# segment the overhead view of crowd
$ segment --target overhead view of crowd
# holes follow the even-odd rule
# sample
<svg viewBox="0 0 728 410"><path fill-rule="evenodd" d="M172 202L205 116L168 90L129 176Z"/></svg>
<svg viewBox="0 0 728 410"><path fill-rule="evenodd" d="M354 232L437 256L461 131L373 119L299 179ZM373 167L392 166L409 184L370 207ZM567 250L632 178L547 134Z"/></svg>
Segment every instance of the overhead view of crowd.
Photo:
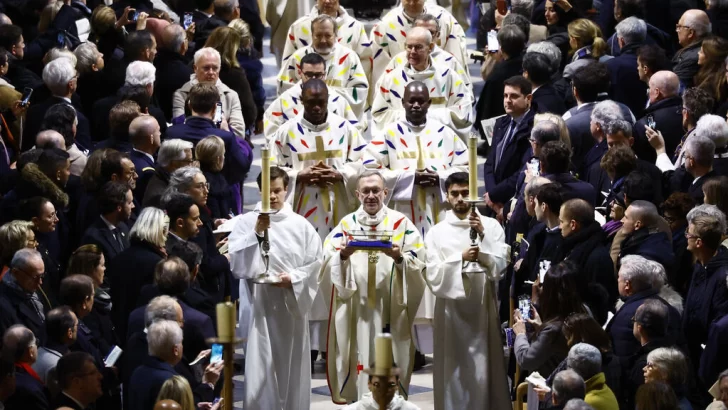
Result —
<svg viewBox="0 0 728 410"><path fill-rule="evenodd" d="M0 4L0 410L112 410L493 409L698 410L728 407L728 0L374 0L366 4L348 0L3 0Z"/></svg>

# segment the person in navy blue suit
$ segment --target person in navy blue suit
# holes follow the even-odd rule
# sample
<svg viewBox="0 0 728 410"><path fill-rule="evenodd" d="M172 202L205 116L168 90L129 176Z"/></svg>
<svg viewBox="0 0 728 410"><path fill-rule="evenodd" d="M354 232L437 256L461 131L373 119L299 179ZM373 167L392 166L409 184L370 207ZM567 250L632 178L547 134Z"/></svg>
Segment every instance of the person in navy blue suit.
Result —
<svg viewBox="0 0 728 410"><path fill-rule="evenodd" d="M551 78L553 74L551 63L548 57L544 54L536 52L527 52L523 59L523 76L530 81L533 89L532 96L532 101L536 108L537 112L542 113L550 112L562 116L566 111L566 107L563 99L557 92L551 82Z"/></svg>
<svg viewBox="0 0 728 410"><path fill-rule="evenodd" d="M621 230L626 236L621 243L619 259L629 255L639 255L659 263L667 270L674 266L674 255L671 244L671 240L665 232L661 232L657 226L661 218L655 205L651 202L640 200L636 200L631 202L625 211Z"/></svg>
<svg viewBox="0 0 728 410"><path fill-rule="evenodd" d="M642 117L647 100L647 85L640 80L637 65L637 52L640 46L644 44L647 29L644 21L635 17L629 17L618 24L616 28L621 51L620 55L605 62L611 74L610 96L615 100L628 106L637 118Z"/></svg>
<svg viewBox="0 0 728 410"><path fill-rule="evenodd" d="M567 145L561 141L550 141L543 145L540 151L539 160L542 176L561 185L563 201L579 198L586 201L594 207L596 195L594 188L589 184L574 177L569 171L570 166L569 159L572 152Z"/></svg>
<svg viewBox="0 0 728 410"><path fill-rule="evenodd" d="M155 172L156 161L155 156L161 144L161 129L156 119L150 116L139 116L133 120L129 126L129 136L133 147L129 155L130 158L134 164L138 177L134 191L134 198L141 204L148 183Z"/></svg>
<svg viewBox="0 0 728 410"><path fill-rule="evenodd" d="M507 115L498 119L495 123L491 148L484 166L484 175L486 192L485 197L486 204L496 213L502 212L503 204L515 194L515 188L520 169L530 154L530 147L529 138L536 110L531 104L531 83L522 76L514 76L505 81L503 104Z"/></svg>
<svg viewBox="0 0 728 410"><path fill-rule="evenodd" d="M39 377L31 367L37 357L38 342L31 330L21 325L14 325L7 330L3 336L2 356L14 361L15 367L15 392L2 402L7 409L43 410L49 410L49 394Z"/></svg>
<svg viewBox="0 0 728 410"><path fill-rule="evenodd" d="M106 260L110 260L129 247L129 229L127 224L134 208L132 191L127 184L116 182L107 182L102 188L98 201L99 214L96 221L86 231L81 240L81 245L90 244L97 245L102 251Z"/></svg>
<svg viewBox="0 0 728 410"><path fill-rule="evenodd" d="M178 374L174 366L180 362L183 356L183 332L178 323L170 320L162 320L152 323L147 329L148 350L151 356L145 359L142 365L135 369L130 378L128 408L135 410L153 410L159 391L166 380ZM217 373L206 371L203 377L203 382L193 389L193 393L196 403L213 401L215 384L219 378L219 372L222 367L223 361L212 367L217 369Z"/></svg>
<svg viewBox="0 0 728 410"><path fill-rule="evenodd" d="M191 88L189 96L189 107L191 114L183 124L179 124L169 128L166 135L166 139L180 139L192 142L195 145L209 135L215 135L223 139L225 143L225 162L223 171L229 184L234 184L243 182L252 162L252 150L250 145L239 136L228 130L227 123L218 124L214 123L216 107L220 98L218 90L214 85L204 84L197 84Z"/></svg>
<svg viewBox="0 0 728 410"><path fill-rule="evenodd" d="M176 297L182 309L185 320L184 333L185 338L184 344L187 355L194 358L203 350L207 348L206 340L215 336L215 331L210 317L196 310L180 300L184 296L190 285L190 273L186 263L177 257L170 257L158 264L155 270L155 283L160 294ZM127 329L127 339L135 333L143 330L145 326L145 314L146 306L144 305L131 312Z"/></svg>

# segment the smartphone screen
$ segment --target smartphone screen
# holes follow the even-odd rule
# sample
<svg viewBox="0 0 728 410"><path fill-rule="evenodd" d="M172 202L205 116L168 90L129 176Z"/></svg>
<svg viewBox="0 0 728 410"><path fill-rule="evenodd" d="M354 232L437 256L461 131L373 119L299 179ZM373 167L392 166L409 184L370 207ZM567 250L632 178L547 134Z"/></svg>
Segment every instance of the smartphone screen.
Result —
<svg viewBox="0 0 728 410"><path fill-rule="evenodd" d="M654 130L656 129L656 124L652 115L648 115L647 118L647 125Z"/></svg>
<svg viewBox="0 0 728 410"><path fill-rule="evenodd" d="M221 362L223 359L223 346L220 344L214 344L212 345L210 361L211 364Z"/></svg>
<svg viewBox="0 0 728 410"><path fill-rule="evenodd" d="M28 105L33 92L33 88L25 87L23 93L21 103L22 106L26 106Z"/></svg>
<svg viewBox="0 0 728 410"><path fill-rule="evenodd" d="M65 38L64 34L59 32L57 35L57 47L60 48L64 48L65 46Z"/></svg>
<svg viewBox="0 0 728 410"><path fill-rule="evenodd" d="M138 13L135 11L137 10L130 10L128 14L128 20L132 22L136 22L137 21Z"/></svg>
<svg viewBox="0 0 728 410"><path fill-rule="evenodd" d="M497 52L500 48L499 43L497 37L497 32L494 30L492 30L488 32L487 37L487 51L490 52Z"/></svg>
<svg viewBox="0 0 728 410"><path fill-rule="evenodd" d="M218 100L216 107L215 115L213 120L217 127L219 127L222 122L223 117L221 116L223 115L222 108L222 103Z"/></svg>
<svg viewBox="0 0 728 410"><path fill-rule="evenodd" d="M191 13L184 13L183 26L186 31L191 25L193 21L193 17Z"/></svg>

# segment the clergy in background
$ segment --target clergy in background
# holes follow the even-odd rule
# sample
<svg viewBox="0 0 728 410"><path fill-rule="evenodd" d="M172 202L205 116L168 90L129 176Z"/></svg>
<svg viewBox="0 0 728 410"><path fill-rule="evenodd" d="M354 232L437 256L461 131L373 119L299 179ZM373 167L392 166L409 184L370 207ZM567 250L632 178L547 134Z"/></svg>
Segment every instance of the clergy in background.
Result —
<svg viewBox="0 0 728 410"><path fill-rule="evenodd" d="M293 206L293 211L301 215L311 224L322 240L328 235L344 216L356 209L354 194L356 178L359 172L359 160L366 144L356 128L343 118L327 111L328 91L326 84L321 79L310 79L302 87L303 112L278 129L273 138L273 161L283 168L288 174L290 181L287 201ZM314 303L311 313L311 350L325 350L324 338L328 316L328 305L324 300L324 295L319 295Z"/></svg>
<svg viewBox="0 0 728 410"><path fill-rule="evenodd" d="M505 367L496 298L496 286L508 264L509 247L505 243L505 235L501 226L495 219L482 216L473 211L465 201L469 197L468 174L463 172L450 174L445 183L448 201L453 209L446 213L445 220L434 226L426 236L427 266L425 277L428 285L437 298L434 326L435 330L433 383L435 410L463 409L480 408L487 402L490 409L509 409L511 404ZM477 261L486 272L483 274L466 274L461 271L467 261ZM471 246L470 231L472 227L478 232L478 245Z"/></svg>
<svg viewBox="0 0 728 410"><path fill-rule="evenodd" d="M439 45L441 32L439 20L430 14L421 14L414 19L414 26L424 28L430 31L435 45L430 55L434 65L448 68L461 76L466 82L466 87L471 87L471 82L469 73L467 69L467 65L463 66L459 60L449 52L445 51ZM384 72L387 73L398 67L403 65L408 62L407 55L407 50L400 52L393 57L387 65Z"/></svg>
<svg viewBox="0 0 728 410"><path fill-rule="evenodd" d="M367 75L371 74L371 44L363 24L348 14L344 8L340 6L339 0L318 0L309 14L295 21L289 29L283 53L284 60L300 48L306 47L312 44L311 21L318 16L324 14L333 17L336 24L337 42L355 52L359 57Z"/></svg>
<svg viewBox="0 0 728 410"><path fill-rule="evenodd" d="M373 63L372 70L372 84L376 84L384 73L384 69L391 59L400 52L405 50L405 40L409 36L408 31L413 27L414 19L418 16L425 13L433 15L440 22L441 32L438 45L446 51L454 55L463 67L467 67L468 61L466 47L466 37L464 31L452 14L440 6L433 4L425 4L425 0L403 0L401 5L390 10L372 29L371 34Z"/></svg>
<svg viewBox="0 0 728 410"><path fill-rule="evenodd" d="M302 217L294 212L289 204L285 202L289 180L287 173L276 166L270 169L270 208L278 213L267 215L251 212L242 215L235 225L229 238L229 250L233 275L239 279L250 280L266 270L260 249L264 234L268 230L270 245L269 271L281 278L281 283L275 285L263 284L252 284L252 320L248 334L245 367L246 381L244 404L245 410L295 410L310 408L311 370L309 356L308 314L317 291L317 280L321 265L321 241L313 227ZM261 181L260 174L256 180L260 189ZM255 211L260 211L262 205L258 202Z"/></svg>
<svg viewBox="0 0 728 410"><path fill-rule="evenodd" d="M325 80L330 87L335 89L348 100L357 117L362 117L367 106L367 98L369 83L360 59L355 52L337 42L336 25L334 19L326 14L322 14L311 20L311 29L313 40L312 45L297 50L282 64L278 79L278 95L295 85L300 80L299 73L299 67L303 56L315 52L325 58L327 70Z"/></svg>
<svg viewBox="0 0 728 410"><path fill-rule="evenodd" d="M324 242L324 264L320 278L321 289L330 300L331 312L328 336L328 382L334 403L343 404L361 399L368 390L368 376L361 370L375 359L375 336L380 333L391 333L393 338L393 358L400 366L401 372L398 384L399 393L407 399L412 368L414 348L411 329L425 286L423 275L425 252L421 236L412 222L403 214L387 207L383 203L387 193L382 176L375 170L367 170L359 176L356 194L362 205L358 210L344 217ZM392 231L392 248L381 252L357 250L346 246L353 231Z"/></svg>
<svg viewBox="0 0 728 410"><path fill-rule="evenodd" d="M463 139L467 137L472 126L473 116L472 110L473 100L472 89L466 85L466 81L459 75L447 67L433 64L431 53L434 48L431 34L427 29L420 27L415 27L408 32L406 41L407 55L407 63L391 71L383 76L377 86L372 105L373 135L381 133L387 125L400 119L404 114L404 108L402 100L406 85L412 81L422 81L427 87L430 93L431 105L429 111L429 117L438 120L452 129Z"/></svg>
<svg viewBox="0 0 728 410"><path fill-rule="evenodd" d="M311 53L302 57L298 70L301 80L283 93L273 101L264 114L264 133L267 139L271 139L279 127L303 112L302 91L302 85L309 80L314 78L324 80L326 73L326 63L323 57L315 53ZM349 105L348 100L334 89L329 89L328 111L346 119L349 123L358 127L361 132L366 131L366 121L360 122Z"/></svg>

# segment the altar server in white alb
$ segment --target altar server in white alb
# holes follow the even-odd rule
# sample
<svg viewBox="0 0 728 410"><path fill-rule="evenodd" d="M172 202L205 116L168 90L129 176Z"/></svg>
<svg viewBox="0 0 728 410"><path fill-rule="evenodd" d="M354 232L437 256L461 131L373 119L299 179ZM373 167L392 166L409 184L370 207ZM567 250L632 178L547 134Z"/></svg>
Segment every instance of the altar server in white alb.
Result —
<svg viewBox="0 0 728 410"><path fill-rule="evenodd" d="M283 280L279 285L254 284L252 291L252 319L248 332L245 369L246 379L244 406L245 410L297 410L310 408L311 369L308 327L308 313L317 291L317 281L322 255L320 238L312 226L302 217L296 214L285 200L289 178L286 172L273 166L270 171L270 208L279 212L269 215L250 212L240 216L229 238L229 250L233 275L238 278L248 280L265 271L261 248L264 232L268 230L270 245L269 271ZM255 210L260 212L261 206L259 202ZM261 186L261 175L257 184Z"/></svg>
<svg viewBox="0 0 728 410"><path fill-rule="evenodd" d="M372 104L373 135L377 135L389 124L400 119L405 114L402 100L406 85L412 81L420 81L426 84L430 94L431 106L428 115L448 126L464 140L469 134L473 119L473 96L471 88L463 78L448 67L434 64L431 55L434 45L431 34L426 28L414 27L407 34L406 44L407 52L407 63L385 74L377 84Z"/></svg>
<svg viewBox="0 0 728 410"><path fill-rule="evenodd" d="M393 340L393 358L402 370L398 386L401 396L407 398L413 363L412 358L414 351L411 329L425 286L423 275L425 251L421 237L413 223L403 214L384 206L383 201L387 194L382 177L373 169L362 173L357 184L357 195L362 205L357 211L344 217L324 242L324 265L320 279L321 290L330 300L331 311L328 342L328 380L333 402L340 404L360 400L368 390L368 376L363 371L375 358L375 336L380 333L391 333ZM381 252L357 250L347 246L353 233L358 231L392 231L392 248Z"/></svg>
<svg viewBox="0 0 728 410"><path fill-rule="evenodd" d="M337 42L336 26L333 18L327 15L319 15L311 21L311 28L313 39L311 46L298 49L287 61L282 64L278 79L278 96L294 85L300 80L299 73L299 67L303 56L312 53L317 53L325 59L327 70L325 80L328 86L335 89L348 100L351 107L357 116L362 116L367 108L367 100L369 84L367 76L361 61L355 52Z"/></svg>
<svg viewBox="0 0 728 410"><path fill-rule="evenodd" d="M496 298L496 286L508 264L509 247L505 243L504 231L496 220L471 212L470 205L463 201L469 197L468 174L461 172L450 175L445 183L451 210L447 212L445 220L432 227L426 237L427 260L426 281L437 299L434 323L434 353L433 386L436 410L448 410L481 408L506 409L511 406L505 367ZM485 274L466 274L461 271L467 261L477 261L484 270ZM473 227L478 235L476 246L471 246L470 231Z"/></svg>
<svg viewBox="0 0 728 410"><path fill-rule="evenodd" d="M288 31L285 47L283 52L284 60L300 48L306 47L312 44L313 38L311 31L311 20L322 14L328 15L335 19L337 38L338 43L354 51L359 57L368 76L371 72L371 44L363 24L348 14L344 8L340 6L339 0L318 0L308 15L302 17L295 21Z"/></svg>

